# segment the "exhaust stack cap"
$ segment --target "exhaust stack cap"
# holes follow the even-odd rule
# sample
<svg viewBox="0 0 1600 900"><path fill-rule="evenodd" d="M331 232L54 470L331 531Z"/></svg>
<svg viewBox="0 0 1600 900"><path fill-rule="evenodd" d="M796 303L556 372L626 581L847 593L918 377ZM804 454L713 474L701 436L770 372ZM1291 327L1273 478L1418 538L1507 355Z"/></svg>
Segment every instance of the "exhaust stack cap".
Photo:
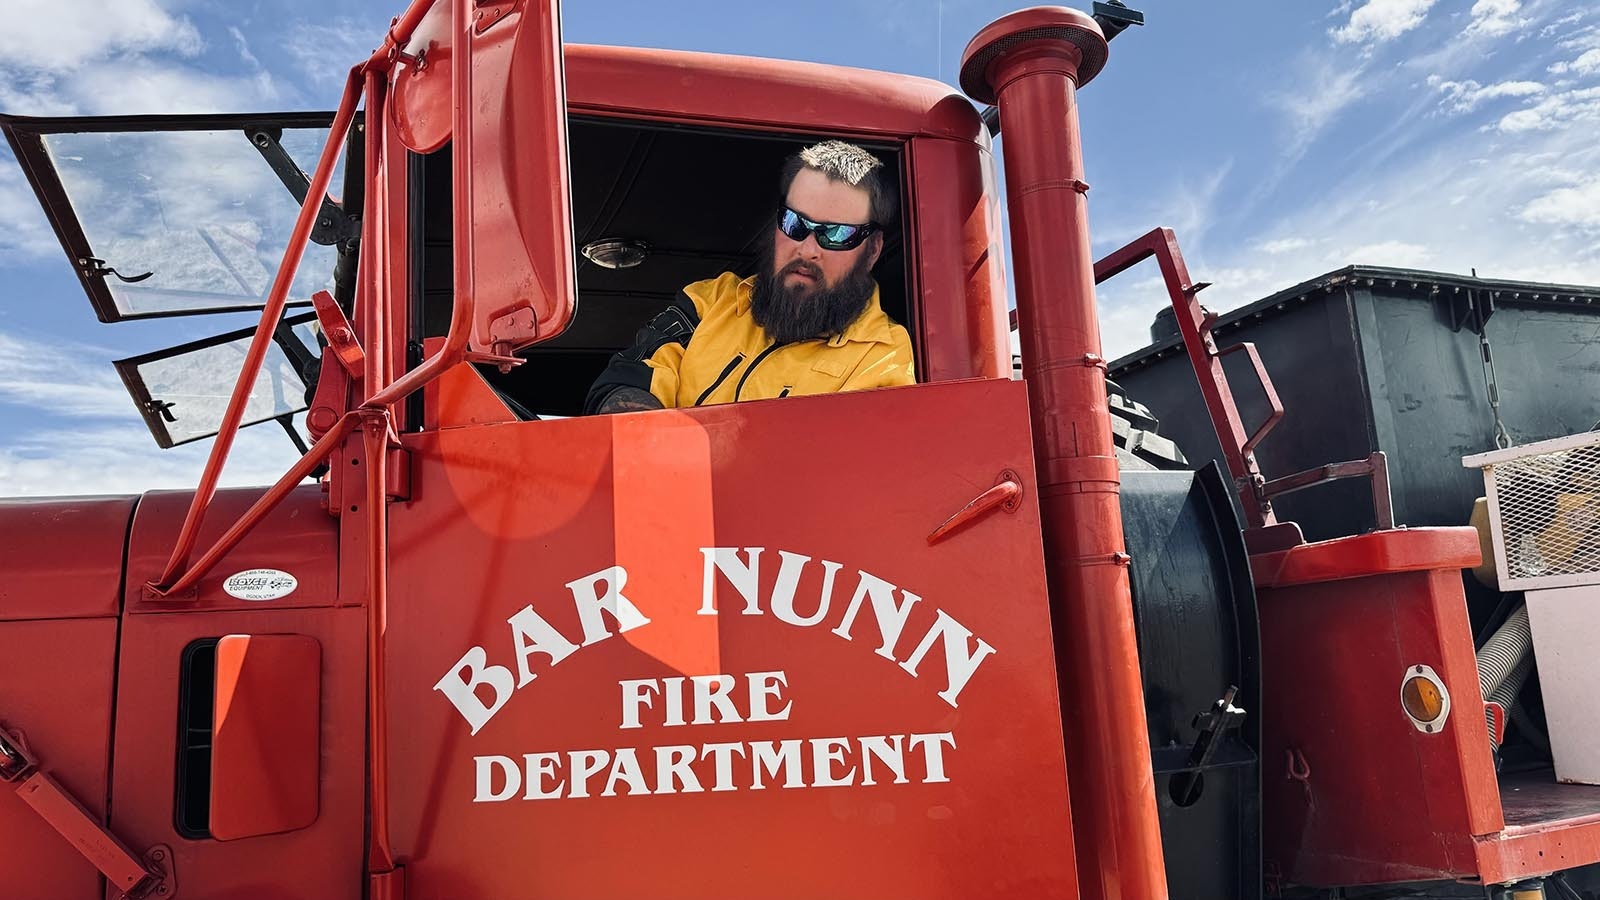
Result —
<svg viewBox="0 0 1600 900"><path fill-rule="evenodd" d="M977 103L995 104L996 92L990 76L991 64L1007 54L1039 41L1063 41L1077 48L1081 55L1076 82L1081 89L1102 70L1107 60L1107 41L1098 23L1087 13L1065 7L1045 6L1026 9L1003 16L982 29L969 43L964 51L959 80L962 90Z"/></svg>

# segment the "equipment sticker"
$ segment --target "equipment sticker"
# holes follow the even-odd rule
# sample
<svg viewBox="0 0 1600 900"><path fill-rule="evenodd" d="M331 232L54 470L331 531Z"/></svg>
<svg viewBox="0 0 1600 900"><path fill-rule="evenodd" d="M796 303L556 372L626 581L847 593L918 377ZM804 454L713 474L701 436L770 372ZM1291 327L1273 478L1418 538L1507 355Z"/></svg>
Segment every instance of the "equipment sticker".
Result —
<svg viewBox="0 0 1600 900"><path fill-rule="evenodd" d="M224 580L222 587L227 594L237 599L249 601L269 601L279 599L292 593L298 587L298 581L292 574L279 570L267 568L259 568L241 571L230 576Z"/></svg>

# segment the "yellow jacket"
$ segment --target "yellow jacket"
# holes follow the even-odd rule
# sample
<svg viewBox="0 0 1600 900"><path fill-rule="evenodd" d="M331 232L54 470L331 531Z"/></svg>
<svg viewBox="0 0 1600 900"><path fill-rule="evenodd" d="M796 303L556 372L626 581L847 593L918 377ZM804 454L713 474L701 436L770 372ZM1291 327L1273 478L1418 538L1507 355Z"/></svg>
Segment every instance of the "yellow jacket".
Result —
<svg viewBox="0 0 1600 900"><path fill-rule="evenodd" d="M775 346L749 312L753 278L741 279L729 272L721 276L687 285L680 297L639 332L634 346L616 355L589 393L585 411L593 413L612 390L625 385L647 389L668 408L886 387L915 383L913 357L908 332L882 312L876 287L865 310L842 334L828 340L816 339Z"/></svg>

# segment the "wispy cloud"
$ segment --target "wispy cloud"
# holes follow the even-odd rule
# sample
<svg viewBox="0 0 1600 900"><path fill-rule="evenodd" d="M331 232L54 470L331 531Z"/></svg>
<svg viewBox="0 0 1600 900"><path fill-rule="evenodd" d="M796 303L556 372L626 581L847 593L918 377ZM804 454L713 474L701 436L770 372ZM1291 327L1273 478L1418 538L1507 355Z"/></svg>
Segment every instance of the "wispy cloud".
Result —
<svg viewBox="0 0 1600 900"><path fill-rule="evenodd" d="M1364 96L1363 79L1366 73L1366 64L1316 55L1305 55L1299 60L1298 71L1291 75L1284 87L1269 92L1265 98L1268 105L1279 112L1289 131L1279 156L1286 166L1297 162L1311 145L1345 110Z"/></svg>
<svg viewBox="0 0 1600 900"><path fill-rule="evenodd" d="M1594 178L1578 184L1553 190L1534 199L1518 212L1518 218L1526 222L1571 226L1583 229L1600 229L1600 178Z"/></svg>
<svg viewBox="0 0 1600 900"><path fill-rule="evenodd" d="M1526 97L1544 93L1547 88L1543 83L1528 81L1505 81L1483 86L1475 80L1453 81L1444 79L1436 75L1430 75L1426 82L1444 95L1444 106L1452 113L1469 113L1488 100L1511 97Z"/></svg>
<svg viewBox="0 0 1600 900"><path fill-rule="evenodd" d="M176 16L152 0L119 0L111 4L98 0L8 0L4 27L0 29L0 57L8 68L63 71L118 52L166 51L190 57L202 49L203 43L194 25L186 17Z"/></svg>
<svg viewBox="0 0 1600 900"><path fill-rule="evenodd" d="M1550 65L1547 70L1552 74L1561 75L1588 75L1600 72L1600 48L1587 50L1576 58L1570 61L1559 61Z"/></svg>
<svg viewBox="0 0 1600 900"><path fill-rule="evenodd" d="M0 332L0 404L8 409L12 423L0 448L0 481L7 495L32 496L194 488L212 444L204 441L160 451L108 361L118 353L95 345ZM224 471L223 484L235 486L270 484L293 464L298 454L279 427L269 424L240 432Z"/></svg>
<svg viewBox="0 0 1600 900"><path fill-rule="evenodd" d="M6 152L0 152L0 221L5 224L0 230L0 260L30 260L61 252L60 248L39 203L14 160Z"/></svg>
<svg viewBox="0 0 1600 900"><path fill-rule="evenodd" d="M1421 25L1430 9L1435 5L1436 0L1368 0L1352 11L1348 22L1329 31L1330 36L1338 43L1353 43L1364 42L1381 43L1393 40Z"/></svg>
<svg viewBox="0 0 1600 900"><path fill-rule="evenodd" d="M109 365L102 368L85 368L83 359L108 359L113 352L97 347L26 339L0 332L0 402L45 413L78 416L127 418L136 412L127 392Z"/></svg>
<svg viewBox="0 0 1600 900"><path fill-rule="evenodd" d="M1303 237L1290 237L1269 240L1259 243L1256 248L1269 255L1277 255L1307 248L1313 245L1313 241Z"/></svg>
<svg viewBox="0 0 1600 900"><path fill-rule="evenodd" d="M197 484L210 448L209 440L156 452L148 431L138 422L43 430L16 435L0 448L0 480L8 496L38 496L129 493L163 489L193 489ZM221 479L222 486L251 486L271 484L292 465L298 454L280 430L270 426L247 429L237 437Z"/></svg>
<svg viewBox="0 0 1600 900"><path fill-rule="evenodd" d="M1572 89L1551 94L1532 106L1505 115L1494 125L1495 129L1503 133L1512 134L1534 131L1546 131L1569 128L1580 123L1600 120L1600 86L1587 88Z"/></svg>
<svg viewBox="0 0 1600 900"><path fill-rule="evenodd" d="M299 22L290 29L285 48L296 60L305 76L314 83L325 88L336 87L343 84L350 67L366 58L373 50L384 33L378 22L363 22L348 18L340 18L329 21Z"/></svg>
<svg viewBox="0 0 1600 900"><path fill-rule="evenodd" d="M187 66L132 59L117 58L81 67L64 86L66 94L80 109L92 114L198 113L256 111L275 106L280 96L279 88L269 73L261 71L251 75L226 77L206 73Z"/></svg>
<svg viewBox="0 0 1600 900"><path fill-rule="evenodd" d="M1470 21L1464 33L1468 36L1499 37L1523 29L1530 23L1530 19L1520 15L1521 7L1520 0L1476 0L1470 11Z"/></svg>

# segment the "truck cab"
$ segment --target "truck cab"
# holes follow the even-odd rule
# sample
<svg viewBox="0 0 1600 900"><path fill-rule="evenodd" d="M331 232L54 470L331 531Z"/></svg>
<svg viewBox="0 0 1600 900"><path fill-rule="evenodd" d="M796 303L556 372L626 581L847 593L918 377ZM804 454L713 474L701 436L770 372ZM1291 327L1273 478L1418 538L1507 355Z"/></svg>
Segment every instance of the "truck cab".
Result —
<svg viewBox="0 0 1600 900"><path fill-rule="evenodd" d="M388 75L366 73L364 114L5 121L5 129L103 320L271 308L272 253L295 242L293 212L325 173L306 174L320 125L344 175L310 226L311 252L286 283L285 304L316 311L292 314L236 417L192 386L248 352L245 332L124 361L123 372L158 440L173 443L305 411L301 445L327 458L271 488L163 493L118 499L3 504L10 567L30 570L82 540L105 559L14 582L0 610L0 647L39 666L0 712L10 747L85 812L64 826L7 791L0 817L25 853L0 855L0 878L42 898L141 892L323 898L373 896L1069 896L1076 879L1056 666L1025 385L1012 379L995 171L988 130L967 98L928 79L818 65L654 50L569 46L539 82L548 33L529 8L475 32L473 53L450 58L449 39L404 43ZM875 270L886 311L912 333L918 385L868 392L615 416L579 417L585 391L613 352L689 281L752 270L784 156L823 137L860 142L895 171L902 209ZM438 90L456 90L466 72L500 104L464 141L440 135ZM472 350L416 390L373 401L452 343L464 284L474 284ZM563 292L562 264L572 269L564 301L485 311L514 282L534 296ZM552 97L563 102L564 135L524 131ZM636 266L601 266L593 249L611 240L642 255ZM556 224L504 199L536 194L569 217ZM96 188L144 174L127 201L105 200ZM156 218L143 211L182 196L185 217ZM123 849L94 861L96 825ZM170 163L187 157L202 178L196 189ZM463 173L461 152L495 155Z"/></svg>

